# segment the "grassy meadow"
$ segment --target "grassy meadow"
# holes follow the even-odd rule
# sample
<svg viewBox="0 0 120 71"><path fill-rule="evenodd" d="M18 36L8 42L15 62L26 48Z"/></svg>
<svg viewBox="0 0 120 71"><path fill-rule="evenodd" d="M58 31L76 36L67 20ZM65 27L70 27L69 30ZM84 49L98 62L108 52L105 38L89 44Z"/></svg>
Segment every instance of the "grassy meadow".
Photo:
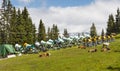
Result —
<svg viewBox="0 0 120 71"><path fill-rule="evenodd" d="M120 71L120 39L116 39L115 41L110 43L110 48L111 48L110 52L101 52L100 50L102 46L103 45L99 45L96 47L91 47L93 48L97 48L98 50L97 52L93 53L89 53L88 50L92 48L83 49L80 49L76 47L69 48L52 51L53 50L49 51L51 54L51 56L47 57L39 57L38 58L39 54L26 54L18 57L6 59L0 60L0 71Z"/></svg>

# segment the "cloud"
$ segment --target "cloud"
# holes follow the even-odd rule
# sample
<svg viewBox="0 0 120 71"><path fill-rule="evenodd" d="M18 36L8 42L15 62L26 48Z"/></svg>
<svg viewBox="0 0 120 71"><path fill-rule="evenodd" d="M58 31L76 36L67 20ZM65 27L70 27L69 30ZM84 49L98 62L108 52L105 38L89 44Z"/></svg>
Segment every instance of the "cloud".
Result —
<svg viewBox="0 0 120 71"><path fill-rule="evenodd" d="M28 3L30 3L34 0L19 0L19 2Z"/></svg>
<svg viewBox="0 0 120 71"><path fill-rule="evenodd" d="M45 24L46 27L50 26L51 28L52 24L57 24L60 30L60 32L63 32L63 29L66 28L68 29L68 32L87 32L91 31L89 30L93 22L94 22L97 29L98 33L101 33L103 27L104 30L106 30L107 22L109 14L111 14L111 12L114 16L116 13L117 8L120 7L120 0L95 0L95 1L88 5L84 6L68 7L50 7L45 9L39 8L40 9L36 8L29 8L29 12L31 17L32 17L33 21L38 29L39 20L42 19Z"/></svg>

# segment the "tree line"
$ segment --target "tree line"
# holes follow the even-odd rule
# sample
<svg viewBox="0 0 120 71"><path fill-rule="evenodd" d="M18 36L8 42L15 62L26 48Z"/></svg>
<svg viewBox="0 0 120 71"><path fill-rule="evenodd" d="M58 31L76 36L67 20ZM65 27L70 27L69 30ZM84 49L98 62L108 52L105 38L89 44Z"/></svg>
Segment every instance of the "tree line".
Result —
<svg viewBox="0 0 120 71"><path fill-rule="evenodd" d="M40 19L39 24L38 33L36 33L36 28L34 23L33 23L29 13L26 7L25 6L23 10L18 9L17 11L16 8L11 4L10 0L7 1L9 2L4 2L7 0L4 0L3 5L2 3L2 7L3 11L1 15L0 13L1 18L0 19L0 44L10 43L13 44L20 43L18 44L23 44L25 42L32 44L36 41L40 41L42 40L46 41L50 39L54 40L58 38L59 34L59 30L57 25L55 24L54 23L52 27L48 27L47 31L45 25L42 20L43 19ZM108 35L110 35L112 33L116 33L116 34L120 33L120 12L118 7L117 12L117 13L114 20L114 16L111 14L110 14L108 19L106 33ZM97 36L97 32L94 22L90 28L90 34L93 38L93 36ZM69 37L69 34L66 28L65 27L63 35L66 37ZM102 29L101 35L104 35L105 33L104 34L104 29Z"/></svg>
<svg viewBox="0 0 120 71"><path fill-rule="evenodd" d="M35 26L32 22L32 20L30 16L29 17L29 13L26 7L23 7L25 8L21 11L20 9L16 10L16 8L12 6L11 2L9 1L11 0L9 0L8 4L3 6L4 12L3 10L2 16L2 20L4 20L0 22L0 43L2 44L9 43L13 44L18 43L22 43L27 41L28 43L32 43L36 40L35 39L36 34L35 36L36 29Z"/></svg>
<svg viewBox="0 0 120 71"><path fill-rule="evenodd" d="M112 15L111 13L108 18L107 25L106 32L105 34L104 29L102 29L101 36L107 35L111 35L112 33L119 34L120 32L120 11L118 7L117 12L114 19L113 13ZM97 32L94 22L90 28L90 34L92 37L97 36Z"/></svg>
<svg viewBox="0 0 120 71"><path fill-rule="evenodd" d="M54 39L53 40L57 39L59 34L59 30L57 26L58 25L52 24L54 25L50 28L49 26L46 34L46 29L44 24L42 20L43 19L40 19L38 31L38 33L35 32L37 32L36 29L35 24L33 23L29 13L26 7L25 6L23 10L18 9L17 11L16 8L12 5L10 0L4 0L2 6L2 10L3 8L2 14L0 14L1 18L0 19L0 44L4 44L9 43L14 44L18 43L21 44L25 42L32 44L36 41L40 41L39 42L42 40L46 41L50 39Z"/></svg>

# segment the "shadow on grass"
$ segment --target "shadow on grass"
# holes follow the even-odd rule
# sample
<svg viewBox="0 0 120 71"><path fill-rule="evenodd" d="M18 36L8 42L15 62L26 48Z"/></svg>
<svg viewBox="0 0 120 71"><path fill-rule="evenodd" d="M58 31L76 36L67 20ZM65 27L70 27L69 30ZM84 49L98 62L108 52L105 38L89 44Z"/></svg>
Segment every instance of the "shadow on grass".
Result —
<svg viewBox="0 0 120 71"><path fill-rule="evenodd" d="M120 52L120 50L116 50L113 52Z"/></svg>
<svg viewBox="0 0 120 71"><path fill-rule="evenodd" d="M116 67L108 66L107 69L113 71L120 71L120 67Z"/></svg>

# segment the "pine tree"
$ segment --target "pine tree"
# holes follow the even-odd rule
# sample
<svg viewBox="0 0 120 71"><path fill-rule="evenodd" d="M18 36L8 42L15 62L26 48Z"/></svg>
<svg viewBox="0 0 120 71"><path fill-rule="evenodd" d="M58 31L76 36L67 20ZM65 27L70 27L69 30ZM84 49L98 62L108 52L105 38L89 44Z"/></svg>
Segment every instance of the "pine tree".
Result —
<svg viewBox="0 0 120 71"><path fill-rule="evenodd" d="M113 15L111 15L113 14L109 15L109 18L107 24L107 35L111 35L110 34L115 32L116 31L115 28L115 24Z"/></svg>
<svg viewBox="0 0 120 71"><path fill-rule="evenodd" d="M56 28L54 28L55 32L55 39L58 39L59 31L58 27L56 26L58 25L53 26Z"/></svg>
<svg viewBox="0 0 120 71"><path fill-rule="evenodd" d="M47 40L51 39L51 32L50 27L48 27L47 36Z"/></svg>
<svg viewBox="0 0 120 71"><path fill-rule="evenodd" d="M25 42L29 43L29 41L27 38L29 37L30 39L29 34L29 26L30 28L29 21L28 17L29 18L28 16L28 12L26 7L25 6L22 12L22 17L23 21L22 22L24 31L25 29L24 34L20 33L20 34L24 36L24 42ZM31 30L30 29L30 31L31 31ZM31 34L30 33L30 35L31 35ZM27 42L27 41L28 41L28 42Z"/></svg>
<svg viewBox="0 0 120 71"><path fill-rule="evenodd" d="M34 23L32 26L32 43L33 43L37 40L36 33L36 28Z"/></svg>
<svg viewBox="0 0 120 71"><path fill-rule="evenodd" d="M55 40L55 32L54 28L55 26L54 23L51 29L51 39L54 40Z"/></svg>
<svg viewBox="0 0 120 71"><path fill-rule="evenodd" d="M28 11L26 7L25 6L23 12L22 10L22 15L24 20L27 21L29 17L29 15Z"/></svg>
<svg viewBox="0 0 120 71"><path fill-rule="evenodd" d="M38 41L44 40L45 42L46 38L46 33L44 23L43 24L42 20L40 20L38 31Z"/></svg>
<svg viewBox="0 0 120 71"><path fill-rule="evenodd" d="M35 32L32 31L35 31L35 27L33 25L32 20L29 16L29 15L28 11L26 7L25 6L23 11L22 11L23 25L25 30L25 34L22 35L26 36L26 39L23 40L26 41L26 42L31 44L35 41L34 38L35 40L34 36Z"/></svg>
<svg viewBox="0 0 120 71"><path fill-rule="evenodd" d="M2 36L1 34L2 40L1 39L2 42L0 43L9 43L10 38L9 40L10 32L10 21L13 7L10 1L11 0L3 0L2 7L4 10L2 14L3 15L2 18L3 20L4 18L4 22L1 23L2 29L1 27L2 30L1 32Z"/></svg>
<svg viewBox="0 0 120 71"><path fill-rule="evenodd" d="M55 40L56 39L57 39L59 34L59 30L57 26L58 25L53 24L53 27L51 29L51 39Z"/></svg>
<svg viewBox="0 0 120 71"><path fill-rule="evenodd" d="M52 39L53 41L54 37L53 28L51 28L50 33L50 39Z"/></svg>
<svg viewBox="0 0 120 71"><path fill-rule="evenodd" d="M36 29L35 31L35 26L32 22L32 20L29 16L29 14L27 9L25 6L23 10L22 9L22 14L19 8L17 12L15 8L16 7L13 7L10 1L11 0L3 0L3 3L2 8L4 8L3 16L2 19L4 19L4 22L1 22L1 19L0 21L1 25L0 23L0 42L3 43L9 43L13 44L18 43L22 44L23 42L34 43L36 39L36 33L35 35Z"/></svg>
<svg viewBox="0 0 120 71"><path fill-rule="evenodd" d="M95 23L93 23L90 29L90 33L91 37L97 36L96 28L94 24Z"/></svg>
<svg viewBox="0 0 120 71"><path fill-rule="evenodd" d="M78 37L80 37L80 33L78 33Z"/></svg>
<svg viewBox="0 0 120 71"><path fill-rule="evenodd" d="M104 30L105 29L102 29L101 36L104 36L105 35Z"/></svg>
<svg viewBox="0 0 120 71"><path fill-rule="evenodd" d="M10 28L9 32L10 30L9 39L9 43L14 44L16 43L16 36L17 30L16 29L17 25L16 27L17 20L16 9L14 6L11 17L9 24L10 22Z"/></svg>
<svg viewBox="0 0 120 71"><path fill-rule="evenodd" d="M1 13L0 16L1 16L0 21L0 41L1 45L3 43L5 43L6 36L5 31L5 21L3 13Z"/></svg>
<svg viewBox="0 0 120 71"><path fill-rule="evenodd" d="M31 44L34 43L35 39L34 41L35 29L35 27L32 23L32 19L30 18L28 18L28 23L27 21L28 25L26 23L27 28L26 26L27 31L26 29L27 42Z"/></svg>
<svg viewBox="0 0 120 71"><path fill-rule="evenodd" d="M115 27L117 35L119 32L120 34L120 12L118 7L116 17L116 24L115 22L116 26Z"/></svg>
<svg viewBox="0 0 120 71"><path fill-rule="evenodd" d="M24 25L24 20L21 13L20 9L18 9L17 16L16 31L17 29L16 35L17 39L16 37L16 43L22 44L22 43L26 42L26 38L27 39L25 35L26 33L26 31Z"/></svg>
<svg viewBox="0 0 120 71"><path fill-rule="evenodd" d="M66 37L70 37L69 36L67 29L64 29L64 33L62 34Z"/></svg>

